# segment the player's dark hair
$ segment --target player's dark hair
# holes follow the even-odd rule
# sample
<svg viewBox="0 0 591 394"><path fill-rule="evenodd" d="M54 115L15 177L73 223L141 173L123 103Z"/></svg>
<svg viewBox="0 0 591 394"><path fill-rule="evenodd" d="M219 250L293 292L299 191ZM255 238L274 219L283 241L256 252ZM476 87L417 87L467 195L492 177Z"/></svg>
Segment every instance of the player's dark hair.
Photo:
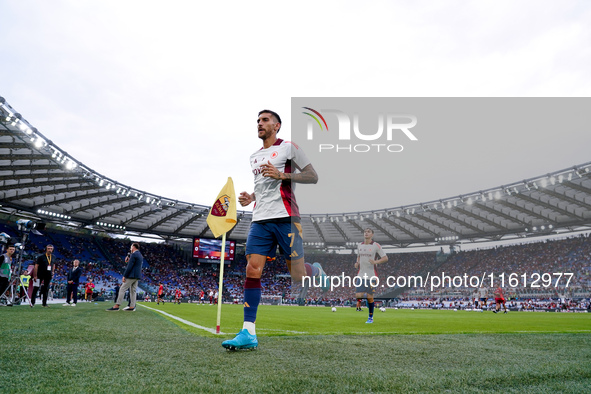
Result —
<svg viewBox="0 0 591 394"><path fill-rule="evenodd" d="M47 248L50 247L54 248L55 247L51 244L47 244L49 245L46 245L45 249L47 252Z"/></svg>
<svg viewBox="0 0 591 394"><path fill-rule="evenodd" d="M365 228L364 231L367 230L371 231L372 234L374 234L374 230L368 227L369 228Z"/></svg>
<svg viewBox="0 0 591 394"><path fill-rule="evenodd" d="M264 109L258 113L259 117L262 113L268 113L272 115L275 119L276 122L280 124L280 127L277 132L281 129L281 126L282 122L280 116L275 112L271 110Z"/></svg>
<svg viewBox="0 0 591 394"><path fill-rule="evenodd" d="M140 247L138 243L132 243L132 246L138 250L140 249Z"/></svg>

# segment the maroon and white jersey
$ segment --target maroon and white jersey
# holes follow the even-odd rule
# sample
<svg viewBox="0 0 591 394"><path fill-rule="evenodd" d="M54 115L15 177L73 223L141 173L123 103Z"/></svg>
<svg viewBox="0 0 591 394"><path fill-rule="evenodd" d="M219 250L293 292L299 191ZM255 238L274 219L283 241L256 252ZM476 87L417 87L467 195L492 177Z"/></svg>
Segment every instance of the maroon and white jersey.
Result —
<svg viewBox="0 0 591 394"><path fill-rule="evenodd" d="M262 148L250 156L250 161L251 167L255 178L254 181L255 206L253 210L253 217L252 222L257 221L290 217L299 217L299 212L294 193L295 184L289 181L283 181L263 176L261 165L270 162L281 172L286 173L294 173L306 167L310 162L302 150L294 143L277 139L275 144L266 149Z"/></svg>
<svg viewBox="0 0 591 394"><path fill-rule="evenodd" d="M376 267L369 262L370 259L375 260L379 259L387 255L382 249L380 244L372 241L370 244L360 243L358 246L359 268L358 276L363 277L364 273L367 277L378 276L377 272ZM377 254L379 257L375 258Z"/></svg>

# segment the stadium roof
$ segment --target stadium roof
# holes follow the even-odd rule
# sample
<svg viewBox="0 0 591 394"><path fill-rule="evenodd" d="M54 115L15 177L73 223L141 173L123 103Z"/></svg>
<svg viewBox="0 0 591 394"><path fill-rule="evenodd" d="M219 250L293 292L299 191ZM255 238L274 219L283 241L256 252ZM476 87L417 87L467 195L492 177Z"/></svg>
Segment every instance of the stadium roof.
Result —
<svg viewBox="0 0 591 394"><path fill-rule="evenodd" d="M375 231L375 240L387 246L401 247L472 242L491 241L591 229L591 161L580 165L536 177L467 194L434 201L372 211L307 215L303 215L304 240L309 247L325 248L350 246L362 239L363 228L370 227ZM156 235L166 239L188 239L194 236L213 237L206 223L209 206L157 195L117 182L91 169L61 149L37 130L0 97L0 208L3 212L15 215L24 214L36 220L59 223L97 230L134 235ZM251 212L239 211L239 222L227 237L240 241L246 239L252 216Z"/></svg>

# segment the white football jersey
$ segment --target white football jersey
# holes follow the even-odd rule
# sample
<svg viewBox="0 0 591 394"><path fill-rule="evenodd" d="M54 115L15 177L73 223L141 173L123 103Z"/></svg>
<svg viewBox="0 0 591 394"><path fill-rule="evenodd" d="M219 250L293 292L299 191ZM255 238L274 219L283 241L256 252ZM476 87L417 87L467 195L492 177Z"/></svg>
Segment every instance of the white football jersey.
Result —
<svg viewBox="0 0 591 394"><path fill-rule="evenodd" d="M262 148L251 155L250 160L252 171L254 175L254 182L255 206L253 210L253 217L252 222L257 221L290 217L300 217L299 212L294 193L295 183L287 181L283 181L263 176L261 165L270 162L281 172L286 173L294 173L306 167L310 162L302 150L294 143L277 139L276 143L268 148Z"/></svg>
<svg viewBox="0 0 591 394"><path fill-rule="evenodd" d="M369 261L371 259L376 260L387 255L382 249L380 244L372 241L370 244L361 243L358 245L359 269L358 276L363 277L365 273L366 277L378 276L376 266L371 264ZM375 258L377 254L379 257Z"/></svg>

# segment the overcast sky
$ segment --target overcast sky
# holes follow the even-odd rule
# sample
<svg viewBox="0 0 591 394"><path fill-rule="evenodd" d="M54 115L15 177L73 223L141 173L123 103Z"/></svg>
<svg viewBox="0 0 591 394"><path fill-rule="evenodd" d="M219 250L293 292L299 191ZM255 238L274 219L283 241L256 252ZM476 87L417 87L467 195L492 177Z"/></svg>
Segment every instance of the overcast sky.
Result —
<svg viewBox="0 0 591 394"><path fill-rule="evenodd" d="M0 53L0 94L38 130L82 163L117 182L170 198L210 205L229 176L233 177L237 192L254 190L247 157L262 145L255 131L258 110L268 107L282 114L284 125L280 137L289 139L291 97L585 97L591 94L591 12L588 2L525 1L515 2L483 1L324 1L270 2L124 1L84 1L0 0L0 32L3 38ZM533 167L500 158L489 173L506 174L505 181L483 179L479 189L528 178L591 160L587 141L565 141L554 160L541 160ZM390 207L437 198L419 186L400 201L393 199L385 204ZM468 186L451 182L436 189L441 198L467 192ZM455 170L454 179L461 179L463 163L459 161ZM427 175L419 184L430 184ZM425 166L438 165L425 159ZM534 159L530 153L523 161ZM432 177L442 177L433 170Z"/></svg>

